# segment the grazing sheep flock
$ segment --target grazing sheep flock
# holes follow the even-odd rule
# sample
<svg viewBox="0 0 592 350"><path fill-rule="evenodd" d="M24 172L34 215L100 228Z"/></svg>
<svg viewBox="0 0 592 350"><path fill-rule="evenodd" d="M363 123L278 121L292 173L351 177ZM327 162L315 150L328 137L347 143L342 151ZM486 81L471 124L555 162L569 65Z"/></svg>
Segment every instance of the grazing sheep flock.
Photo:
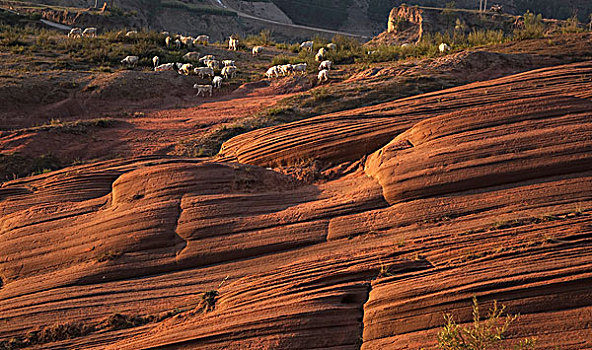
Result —
<svg viewBox="0 0 592 350"><path fill-rule="evenodd" d="M235 60L227 59L218 60L214 55L209 54L201 56L198 51L188 51L181 58L186 62L179 62L161 63L160 56L152 56L151 61L155 72L176 71L181 75L186 76L196 75L201 79L211 79L211 83L205 85L197 83L193 86L197 91L196 96L212 96L214 89L221 89L224 81L236 78L238 71ZM172 34L163 30L164 42L164 47L169 50L185 48L189 50L199 45L205 46L209 45L209 36L204 34L195 37L176 34ZM265 74L268 79L298 74L307 75L308 63L303 63L277 65L269 68ZM325 47L321 47L315 55L315 60L320 63L318 67L319 72L317 77L319 84L329 80L329 72L332 67L332 61L325 59L329 51L338 49L335 43L329 43ZM91 27L85 29L79 28L72 28L68 34L68 38L80 38L84 37L93 38L97 37L97 28ZM128 67L135 67L141 58L135 55L129 55L121 60L122 64ZM228 42L228 50L237 51L239 46L239 39L231 35ZM300 49L313 53L314 41L305 41L300 44ZM258 56L264 52L265 46L255 46L250 49L253 56ZM133 30L124 32L126 37L136 37L138 32ZM448 45L443 43L440 47L441 52L444 44L445 50L449 50ZM150 59L146 57L142 64ZM220 75L215 75L217 70Z"/></svg>
<svg viewBox="0 0 592 350"><path fill-rule="evenodd" d="M329 43L325 47L321 47L315 56L315 61L320 62L318 69L319 71L317 78L319 84L329 80L329 72L332 68L333 62L324 58L328 55L328 50L337 50L337 45L333 43ZM307 63L298 63L296 64L287 64L272 66L265 72L265 76L269 79L294 74L298 74L305 75L308 67ZM307 41L300 44L300 49L312 52L314 45L314 41Z"/></svg>

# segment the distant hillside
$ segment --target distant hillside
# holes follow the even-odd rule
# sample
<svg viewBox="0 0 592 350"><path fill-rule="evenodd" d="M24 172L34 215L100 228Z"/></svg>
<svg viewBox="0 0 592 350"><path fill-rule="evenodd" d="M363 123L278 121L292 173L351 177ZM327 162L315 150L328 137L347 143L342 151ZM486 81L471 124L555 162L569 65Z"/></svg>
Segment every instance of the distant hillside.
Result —
<svg viewBox="0 0 592 350"><path fill-rule="evenodd" d="M488 0L488 7L494 4L499 4L503 5L504 11L514 14L523 14L528 10L532 12L540 13L547 18L566 19L576 14L581 21L587 21L588 17L592 12L592 1L586 0ZM446 3L455 2L457 7L472 9L479 9L479 0L396 0L390 3L394 6L398 6L404 3L412 5L444 7Z"/></svg>
<svg viewBox="0 0 592 350"><path fill-rule="evenodd" d="M333 29L348 30L363 34L377 34L384 29L389 11L393 8L405 3L412 5L443 7L448 3L455 3L455 7L470 9L479 9L479 0L345 0L271 0L297 24L310 25ZM541 13L547 18L566 19L576 14L581 21L588 21L588 17L592 12L592 1L585 0L488 0L488 7L494 4L503 4L504 11L513 14L524 14L527 10L537 13Z"/></svg>
<svg viewBox="0 0 592 350"><path fill-rule="evenodd" d="M123 10L128 17L93 18L87 14L80 16L76 11L94 6L96 0L32 0L27 2L39 5L45 12L44 17L70 25L95 25L101 28L147 28L196 35L207 32L214 40L220 40L232 34L246 35L257 33L264 29L271 29L276 40L285 40L294 41L313 36L315 32L301 31L289 26L278 26L252 18L238 17L234 10L259 18L280 23L309 26L351 33L369 37L378 35L385 30L391 9L405 2L412 5L442 7L453 2L457 8L477 9L479 5L478 0L329 0L122 0L97 0L100 7L104 1L109 4L108 8L116 7ZM592 13L592 1L584 0L493 0L488 4L501 3L504 7L504 11L513 14L522 14L528 10L537 13L542 13L545 18L565 19L576 13L582 21L587 22L589 14ZM68 13L61 8L51 10L43 9L45 5L73 7ZM3 0L7 3L17 3L11 0Z"/></svg>
<svg viewBox="0 0 592 350"><path fill-rule="evenodd" d="M381 32L384 28L390 11L394 5L392 0L282 0L270 0L274 3L291 18L294 23L339 30L346 30L365 35L375 35Z"/></svg>

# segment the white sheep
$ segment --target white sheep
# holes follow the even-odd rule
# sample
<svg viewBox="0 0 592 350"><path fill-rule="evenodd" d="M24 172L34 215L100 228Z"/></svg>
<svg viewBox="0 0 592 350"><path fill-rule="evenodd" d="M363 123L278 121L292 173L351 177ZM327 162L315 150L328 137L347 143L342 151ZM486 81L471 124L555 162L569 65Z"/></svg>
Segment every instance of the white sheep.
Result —
<svg viewBox="0 0 592 350"><path fill-rule="evenodd" d="M229 39L229 50L231 50L236 51L238 49L239 41L240 40L233 38L232 35Z"/></svg>
<svg viewBox="0 0 592 350"><path fill-rule="evenodd" d="M264 48L263 46L256 46L252 48L252 54L253 56L257 56L263 52Z"/></svg>
<svg viewBox="0 0 592 350"><path fill-rule="evenodd" d="M80 28L72 28L68 34L68 38L77 38L75 37L81 38L82 36L82 29Z"/></svg>
<svg viewBox="0 0 592 350"><path fill-rule="evenodd" d="M165 39L165 43L166 47L170 49L172 44L172 38L169 36L168 35Z"/></svg>
<svg viewBox="0 0 592 350"><path fill-rule="evenodd" d="M176 69L178 70L182 68L181 67L185 64L183 63L177 62L174 64Z"/></svg>
<svg viewBox="0 0 592 350"><path fill-rule="evenodd" d="M193 68L193 65L189 63L187 63L182 65L178 72L180 73L178 74L189 75L190 75Z"/></svg>
<svg viewBox="0 0 592 350"><path fill-rule="evenodd" d="M195 74L199 75L202 79L206 76L211 77L209 78L214 77L214 71L212 68L208 67L196 67L194 70Z"/></svg>
<svg viewBox="0 0 592 350"><path fill-rule="evenodd" d="M122 61L121 59L121 63L127 64L129 66L133 66L138 62L139 58L138 56L126 56Z"/></svg>
<svg viewBox="0 0 592 350"><path fill-rule="evenodd" d="M306 74L307 66L307 64L305 63L300 63L292 66L294 73L298 72L302 74Z"/></svg>
<svg viewBox="0 0 592 350"><path fill-rule="evenodd" d="M439 52L442 53L447 52L445 51L450 51L451 49L451 48L448 44L444 43L441 43L439 46Z"/></svg>
<svg viewBox="0 0 592 350"><path fill-rule="evenodd" d="M224 67L230 66L234 66L236 65L234 60L223 60L222 63Z"/></svg>
<svg viewBox="0 0 592 350"><path fill-rule="evenodd" d="M328 74L329 71L326 69L322 69L318 74L318 79L319 83L323 83L321 82L326 81L329 79Z"/></svg>
<svg viewBox="0 0 592 350"><path fill-rule="evenodd" d="M212 96L213 86L211 85L204 85L194 84L193 88L197 89L196 97L200 95L201 92L205 98L207 92L208 94L209 92L209 96Z"/></svg>
<svg viewBox="0 0 592 350"><path fill-rule="evenodd" d="M215 76L212 81L212 84L214 88L221 88L222 83L223 79L223 78L219 76Z"/></svg>
<svg viewBox="0 0 592 350"><path fill-rule="evenodd" d="M213 55L206 55L204 56L200 58L199 57L199 62L203 64L204 64L205 61L210 60L215 60L215 56Z"/></svg>
<svg viewBox="0 0 592 350"><path fill-rule="evenodd" d="M293 73L293 66L290 64L284 64L286 65L282 65L278 66L279 70L283 76L289 75L289 74Z"/></svg>
<svg viewBox="0 0 592 350"><path fill-rule="evenodd" d="M235 77L237 73L238 69L236 66L227 66L222 69L221 73L224 78L228 80Z"/></svg>
<svg viewBox="0 0 592 350"><path fill-rule="evenodd" d="M199 59L199 53L197 52L189 52L182 56L182 57L184 60L191 61L198 61Z"/></svg>
<svg viewBox="0 0 592 350"><path fill-rule="evenodd" d="M270 79L275 76L276 77L280 76L279 75L278 71L278 67L276 66L272 66L266 71L265 76Z"/></svg>
<svg viewBox="0 0 592 350"><path fill-rule="evenodd" d="M89 37L96 37L97 35L97 28L93 27L89 27L83 30L85 31L82 32L82 36Z"/></svg>
<svg viewBox="0 0 592 350"><path fill-rule="evenodd" d="M204 60L203 62L207 68L208 67L209 67L213 69L219 69L220 67L220 62L216 60Z"/></svg>
<svg viewBox="0 0 592 350"><path fill-rule="evenodd" d="M190 36L180 36L180 40L182 44L189 48L193 47L193 44L194 38Z"/></svg>
<svg viewBox="0 0 592 350"><path fill-rule="evenodd" d="M194 41L194 45L196 45L196 43L200 43L204 45L208 45L209 41L209 36L207 35L202 34L202 35L197 36Z"/></svg>
<svg viewBox="0 0 592 350"><path fill-rule="evenodd" d="M319 71L326 69L326 70L330 70L332 66L333 62L329 60L325 60L320 63L319 68L318 66Z"/></svg>
<svg viewBox="0 0 592 350"><path fill-rule="evenodd" d="M324 56L326 55L327 51L325 48L320 48L318 52L315 56L315 61L320 62L324 60Z"/></svg>
<svg viewBox="0 0 592 350"><path fill-rule="evenodd" d="M136 31L128 31L125 36L128 37L134 36L135 35L139 33Z"/></svg>
<svg viewBox="0 0 592 350"><path fill-rule="evenodd" d="M152 60L155 68L159 65L160 60L158 56L154 56Z"/></svg>
<svg viewBox="0 0 592 350"><path fill-rule="evenodd" d="M333 43L330 43L326 45L327 48L331 50L335 50L337 49L337 45Z"/></svg>
<svg viewBox="0 0 592 350"><path fill-rule="evenodd" d="M309 52L313 52L312 51L314 45L314 41L307 41L302 43L301 43L300 47L301 49L305 49L309 51Z"/></svg>
<svg viewBox="0 0 592 350"><path fill-rule="evenodd" d="M173 63L168 63L160 65L159 65L155 67L155 71L159 72L160 71L171 71L175 69L175 64Z"/></svg>

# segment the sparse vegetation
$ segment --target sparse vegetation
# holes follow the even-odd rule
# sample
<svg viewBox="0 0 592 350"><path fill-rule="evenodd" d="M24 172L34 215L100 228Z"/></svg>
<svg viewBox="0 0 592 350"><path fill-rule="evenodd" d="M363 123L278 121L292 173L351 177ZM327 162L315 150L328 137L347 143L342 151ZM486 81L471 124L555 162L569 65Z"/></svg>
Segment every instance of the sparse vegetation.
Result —
<svg viewBox="0 0 592 350"><path fill-rule="evenodd" d="M220 125L213 128L196 138L183 140L178 143L175 154L180 155L194 157L204 157L217 155L223 143L233 137L260 128L276 125L295 120L293 118L293 112L291 108L283 105L276 105L276 106L265 110L250 117L244 118L232 123Z"/></svg>
<svg viewBox="0 0 592 350"><path fill-rule="evenodd" d="M97 261L98 262L102 262L115 260L116 259L123 255L121 252L109 250L109 251L104 252L96 257Z"/></svg>
<svg viewBox="0 0 592 350"><path fill-rule="evenodd" d="M36 127L20 130L23 131L57 131L70 133L77 134L84 134L88 132L93 128L105 128L112 127L115 122L113 119L107 118L95 118L97 119L84 120L80 120L68 122L63 122L58 119L51 119L49 123Z"/></svg>
<svg viewBox="0 0 592 350"><path fill-rule="evenodd" d="M108 317L99 323L87 324L78 321L74 322L60 323L44 327L38 330L32 331L25 334L13 337L7 340L0 341L0 350L9 350L27 348L32 346L85 336L91 333L103 330L117 330L142 326L151 323L159 322L183 312L188 311L190 308L176 308L169 311L156 314L144 315L129 315L116 313Z"/></svg>
<svg viewBox="0 0 592 350"><path fill-rule="evenodd" d="M528 11L523 16L524 21L522 28L517 28L514 32L514 39L519 40L533 39L538 38L542 38L544 34L544 28L543 19L541 14L535 14Z"/></svg>
<svg viewBox="0 0 592 350"><path fill-rule="evenodd" d="M561 26L561 32L565 34L568 33L578 33L583 32L587 29L581 24L576 15L573 15L573 16L567 19L565 23Z"/></svg>
<svg viewBox="0 0 592 350"><path fill-rule="evenodd" d="M518 315L505 314L505 305L499 306L495 300L489 313L483 321L481 318L479 307L476 296L473 300L472 312L473 320L471 325L464 326L457 324L452 315L448 313L444 315L445 324L442 330L438 333L438 345L441 350L487 350L502 349L502 343L510 326L518 319ZM521 340L513 349L534 349L536 341L534 338Z"/></svg>
<svg viewBox="0 0 592 350"><path fill-rule="evenodd" d="M254 46L258 45L267 46L275 45L272 38L272 34L271 30L263 30L257 35L249 35L245 40L246 44L250 46Z"/></svg>
<svg viewBox="0 0 592 350"><path fill-rule="evenodd" d="M201 294L201 299L197 307L198 310L202 310L205 313L212 311L215 309L216 304L219 293L217 290L211 290Z"/></svg>
<svg viewBox="0 0 592 350"><path fill-rule="evenodd" d="M379 261L380 265L378 274L377 278L382 278L392 276L392 275L389 271L390 265L386 264L381 261Z"/></svg>
<svg viewBox="0 0 592 350"><path fill-rule="evenodd" d="M4 341L0 341L0 349L5 350L19 349L29 347L34 345L47 343L70 339L86 335L94 331L95 327L86 325L81 322L68 322L66 323L60 323L41 328L40 330L29 332L21 336L16 336Z"/></svg>
<svg viewBox="0 0 592 350"><path fill-rule="evenodd" d="M64 164L57 158L51 154L47 154L35 157L15 153L13 154L0 154L0 181L6 181L32 175L40 174L55 170L62 168Z"/></svg>
<svg viewBox="0 0 592 350"><path fill-rule="evenodd" d="M157 55L165 61L182 61L184 51L168 50L164 49L164 36L160 33L153 31L140 31L132 37L125 36L126 30L105 32L95 38L87 38L71 39L60 33L54 31L28 26L23 27L4 25L0 25L0 49L16 53L41 55L46 54L54 56L58 55L54 62L56 69L64 69L75 70L86 69L90 66L99 67L104 70L121 65L120 60L128 55L137 55L141 58L137 66L152 67L151 57Z"/></svg>

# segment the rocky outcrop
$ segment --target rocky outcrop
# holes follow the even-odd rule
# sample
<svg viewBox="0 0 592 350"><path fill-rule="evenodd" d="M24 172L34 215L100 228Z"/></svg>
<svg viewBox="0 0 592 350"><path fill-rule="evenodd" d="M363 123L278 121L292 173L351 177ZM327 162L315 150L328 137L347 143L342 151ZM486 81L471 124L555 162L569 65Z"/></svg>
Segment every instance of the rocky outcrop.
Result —
<svg viewBox="0 0 592 350"><path fill-rule="evenodd" d="M592 242L592 130L589 116L592 102L592 63L588 62L534 71L252 132L232 139L216 161L157 157L96 163L4 183L0 189L0 315L0 339L22 336L30 331L67 321L94 326L95 331L38 346L47 349L135 349L146 348L195 349L287 349L320 348L351 349L417 348L434 346L444 312L451 312L462 322L469 322L472 296L488 307L495 299L508 306L507 312L520 314L503 345L508 349L523 337L536 337L539 348L583 349L592 347L590 326L592 259L589 253ZM327 181L305 184L261 166L290 163L308 157L330 163L365 159L364 167ZM99 327L114 313L139 316L166 314L173 315L123 327ZM214 295L209 313L200 308L206 291Z"/></svg>
<svg viewBox="0 0 592 350"><path fill-rule="evenodd" d="M473 31L482 30L500 30L506 33L512 32L514 28L515 16L491 12L479 13L476 11L461 9L425 7L402 5L392 9L389 15L387 26L387 30L369 42L368 45L377 45L381 44L394 45L400 45L404 43L413 43L421 41L425 34L450 33L462 33L467 34Z"/></svg>
<svg viewBox="0 0 592 350"><path fill-rule="evenodd" d="M501 109L508 112L525 107L523 119L527 120L534 115L551 115L568 111L582 112L591 107L589 101L580 97L588 95L586 84L582 84L579 72L589 72L592 68L589 62L578 65L532 71L520 75L467 85L457 88L399 100L393 102L311 118L293 123L258 130L240 135L230 140L223 145L219 155L221 159L262 166L273 166L297 163L303 159L316 159L335 163L356 160L379 149L404 131L411 129L406 134L415 134L422 124L410 129L420 121L430 119L426 123L438 123L436 128L445 123L446 118L459 118L470 117L471 113L484 113L488 116ZM497 123L507 123L508 113L490 117L499 118ZM545 101L556 100L563 103L547 105ZM393 141L395 150L399 147L399 138ZM484 123L488 120L477 119L474 123ZM543 103L538 107L534 102ZM562 84L554 84L559 79ZM434 133L430 129L425 133Z"/></svg>

